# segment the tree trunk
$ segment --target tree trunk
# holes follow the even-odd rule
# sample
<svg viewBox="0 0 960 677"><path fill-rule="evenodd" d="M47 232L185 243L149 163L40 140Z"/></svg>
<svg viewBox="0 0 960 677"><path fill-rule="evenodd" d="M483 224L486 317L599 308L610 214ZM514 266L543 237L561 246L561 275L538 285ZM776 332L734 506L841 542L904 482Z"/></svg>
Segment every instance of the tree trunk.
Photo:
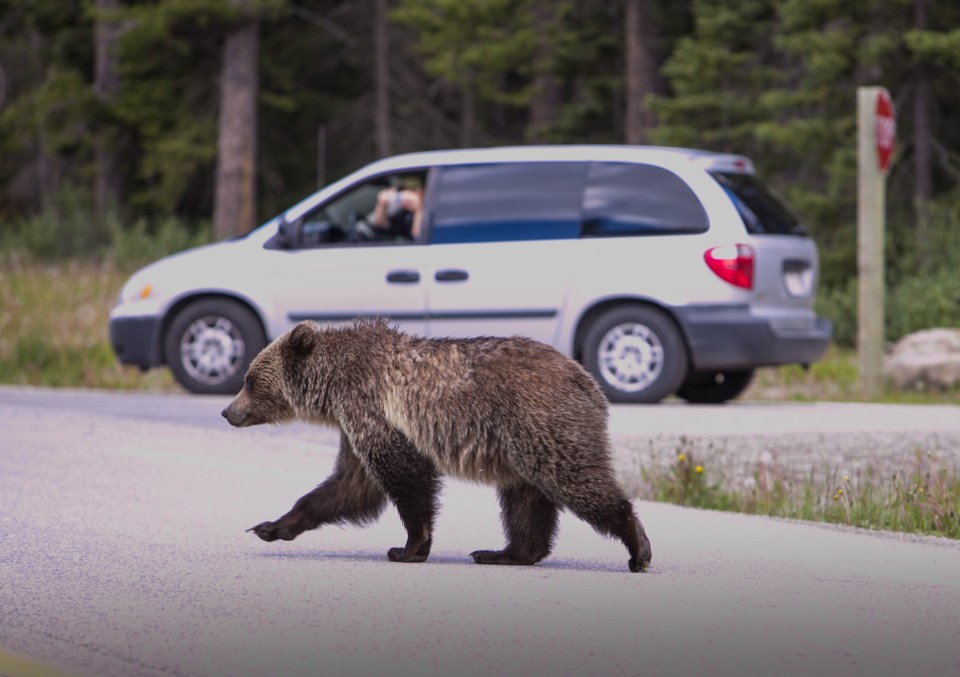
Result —
<svg viewBox="0 0 960 677"><path fill-rule="evenodd" d="M35 102L30 105L34 155L32 160L35 190L35 196L41 209L45 212L51 212L55 205L53 198L59 187L59 177L57 169L57 159L48 152L49 147L43 114ZM39 87L43 82L42 38L35 28L31 27L28 34L29 58L29 71L36 82L35 86Z"/></svg>
<svg viewBox="0 0 960 677"><path fill-rule="evenodd" d="M388 0L374 0L374 10L373 14L374 26L374 118L376 149L378 159L392 154L392 139L390 93L390 54L388 16Z"/></svg>
<svg viewBox="0 0 960 677"><path fill-rule="evenodd" d="M933 182L932 175L933 159L931 145L931 122L930 105L931 97L930 74L926 66L920 64L915 71L915 91L913 103L913 139L915 168L913 198L918 256L917 265L922 268L927 260L929 245L929 204L933 196ZM926 30L928 22L926 0L916 0L914 8L915 12L915 29Z"/></svg>
<svg viewBox="0 0 960 677"><path fill-rule="evenodd" d="M560 104L560 83L552 71L553 56L552 51L554 27L556 22L555 5L548 0L534 0L533 15L538 41L535 57L533 91L529 112L528 139L535 142L544 142L548 140L547 130L555 121Z"/></svg>
<svg viewBox="0 0 960 677"><path fill-rule="evenodd" d="M476 123L475 100L474 94L470 86L461 85L461 105L460 146L464 148L474 147L475 143L475 131Z"/></svg>
<svg viewBox="0 0 960 677"><path fill-rule="evenodd" d="M624 137L628 144L640 144L646 142L649 129L656 124L655 116L645 106L645 99L648 94L661 92L662 88L656 53L654 46L656 31L651 18L647 0L626 0L625 31L625 60L626 104Z"/></svg>
<svg viewBox="0 0 960 677"><path fill-rule="evenodd" d="M117 48L118 30L115 22L102 14L118 7L118 0L96 0L95 5L97 13L95 29L95 67L94 92L101 106L106 109L114 104L120 89L119 65ZM114 127L101 119L94 141L96 173L95 182L95 216L101 221L119 208L122 185L122 179L117 135Z"/></svg>
<svg viewBox="0 0 960 677"><path fill-rule="evenodd" d="M243 13L229 32L224 45L221 75L217 165L214 214L214 234L218 239L246 232L256 226L256 159L259 25L255 18ZM232 0L232 4L239 5L242 0Z"/></svg>

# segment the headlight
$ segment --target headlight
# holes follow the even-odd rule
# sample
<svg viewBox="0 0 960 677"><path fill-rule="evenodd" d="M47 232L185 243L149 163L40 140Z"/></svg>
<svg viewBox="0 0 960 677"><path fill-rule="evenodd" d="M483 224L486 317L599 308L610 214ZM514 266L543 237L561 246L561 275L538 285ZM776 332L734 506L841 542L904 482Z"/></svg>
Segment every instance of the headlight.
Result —
<svg viewBox="0 0 960 677"><path fill-rule="evenodd" d="M131 280L122 289L116 304L126 303L148 299L153 294L153 286L148 282L144 282L140 280Z"/></svg>

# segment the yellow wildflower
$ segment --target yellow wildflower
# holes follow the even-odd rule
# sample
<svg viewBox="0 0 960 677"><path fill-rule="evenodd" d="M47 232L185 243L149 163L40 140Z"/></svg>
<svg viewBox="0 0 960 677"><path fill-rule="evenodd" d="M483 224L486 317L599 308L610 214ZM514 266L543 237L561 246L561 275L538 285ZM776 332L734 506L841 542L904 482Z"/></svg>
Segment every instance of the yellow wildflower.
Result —
<svg viewBox="0 0 960 677"><path fill-rule="evenodd" d="M702 465L699 465L695 467L695 473L699 473L697 474L703 473L704 469Z"/></svg>
<svg viewBox="0 0 960 677"><path fill-rule="evenodd" d="M687 459L686 455L681 453L677 457L677 461L681 463L685 462Z"/></svg>

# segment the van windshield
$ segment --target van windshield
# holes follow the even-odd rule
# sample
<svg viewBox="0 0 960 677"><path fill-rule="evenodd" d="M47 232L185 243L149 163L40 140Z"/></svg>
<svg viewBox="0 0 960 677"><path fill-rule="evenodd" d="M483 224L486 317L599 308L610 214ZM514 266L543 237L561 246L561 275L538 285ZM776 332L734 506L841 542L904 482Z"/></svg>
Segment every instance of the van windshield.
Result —
<svg viewBox="0 0 960 677"><path fill-rule="evenodd" d="M746 229L750 234L769 235L807 235L808 231L796 215L783 200L754 175L729 172L711 172L712 176L717 180L734 203L744 222Z"/></svg>

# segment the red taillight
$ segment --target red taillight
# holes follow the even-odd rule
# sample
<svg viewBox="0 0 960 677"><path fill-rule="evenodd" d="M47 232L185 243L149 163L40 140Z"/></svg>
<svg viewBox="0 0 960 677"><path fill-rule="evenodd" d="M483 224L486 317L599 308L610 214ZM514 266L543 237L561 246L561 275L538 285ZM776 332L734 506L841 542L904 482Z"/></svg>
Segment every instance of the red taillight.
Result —
<svg viewBox="0 0 960 677"><path fill-rule="evenodd" d="M710 269L719 277L732 285L746 289L752 289L754 273L754 251L751 246L744 244L726 245L711 248L705 252L704 259Z"/></svg>

